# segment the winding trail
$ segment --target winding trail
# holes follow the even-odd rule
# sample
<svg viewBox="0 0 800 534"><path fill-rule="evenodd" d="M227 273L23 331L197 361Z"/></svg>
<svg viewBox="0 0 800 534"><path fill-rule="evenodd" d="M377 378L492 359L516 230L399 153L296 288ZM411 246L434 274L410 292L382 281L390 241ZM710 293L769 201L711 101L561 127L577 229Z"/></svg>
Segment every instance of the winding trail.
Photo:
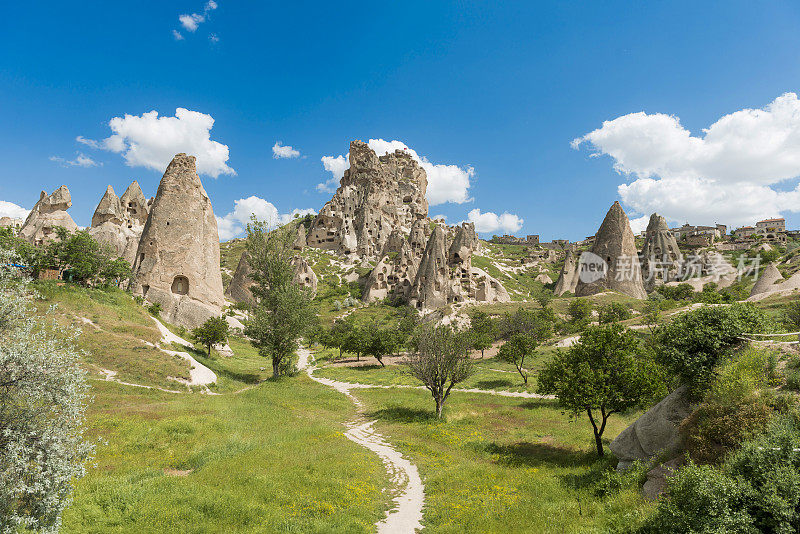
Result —
<svg viewBox="0 0 800 534"><path fill-rule="evenodd" d="M178 380L191 386L198 385L207 387L209 384L216 383L217 379L216 375L212 370L195 360L189 353L181 351L173 351L158 347L161 351L174 356L178 356L188 361L190 365L190 381ZM161 342L163 344L177 343L178 345L193 346L193 344L170 331L166 326L154 317L151 317L156 324L162 337Z"/></svg>
<svg viewBox="0 0 800 534"><path fill-rule="evenodd" d="M366 448L378 455L388 470L396 489L394 500L395 508L387 513L385 518L376 524L377 532L381 534L415 533L423 528L421 522L424 503L424 486L416 466L404 457L383 438L373 427L375 420L368 420L363 416L364 404L349 391L364 385L352 384L313 376L314 366L308 367L309 359L313 357L307 349L301 348L298 351L298 368L305 369L312 380L335 389L349 398L355 405L359 414L357 419L346 424L348 429L345 436L353 442Z"/></svg>

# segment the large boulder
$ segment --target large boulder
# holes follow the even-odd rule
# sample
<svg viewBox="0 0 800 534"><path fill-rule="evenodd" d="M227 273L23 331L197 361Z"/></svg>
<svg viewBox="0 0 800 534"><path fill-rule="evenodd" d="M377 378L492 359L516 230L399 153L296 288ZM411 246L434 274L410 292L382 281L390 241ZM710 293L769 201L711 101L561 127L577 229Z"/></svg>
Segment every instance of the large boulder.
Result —
<svg viewBox="0 0 800 534"><path fill-rule="evenodd" d="M125 191L120 199L121 205L125 212L127 223L132 226L143 226L146 222L150 209L148 201L144 195L137 181L134 180Z"/></svg>
<svg viewBox="0 0 800 534"><path fill-rule="evenodd" d="M315 273L304 256L300 255L297 255L292 258L291 263L294 269L293 283L309 289L316 295L318 280Z"/></svg>
<svg viewBox="0 0 800 534"><path fill-rule="evenodd" d="M211 317L220 315L224 300L220 266L219 235L212 205L196 171L195 157L181 153L174 157L163 176L142 233L133 267L134 277L133 292L161 305L163 317L170 322L190 328L198 326Z"/></svg>
<svg viewBox="0 0 800 534"><path fill-rule="evenodd" d="M75 232L78 227L66 210L71 207L71 196L67 187L63 185L48 195L42 190L39 201L35 204L19 231L19 235L31 243L37 245L42 245L56 238L56 227L62 227L71 232Z"/></svg>
<svg viewBox="0 0 800 534"><path fill-rule="evenodd" d="M426 197L427 177L423 168L406 151L398 150L393 153L378 156L367 144L360 141L354 141L350 144L349 159L350 166L346 171L334 196L323 208L311 224L306 240L308 246L332 250L342 254L356 254L362 259L376 259L393 229L400 228L407 234L416 220L427 218L428 208Z"/></svg>
<svg viewBox="0 0 800 534"><path fill-rule="evenodd" d="M595 237L595 241L590 251L592 255L582 253L579 271L590 262L605 262L605 275L584 281L580 276L575 291L576 296L583 297L610 290L626 294L637 299L645 299L647 295L644 289L640 264L634 236L627 217L619 202L614 202L608 212Z"/></svg>
<svg viewBox="0 0 800 534"><path fill-rule="evenodd" d="M678 428L682 421L691 414L693 407L689 399L688 389L684 386L680 386L651 408L618 435L611 443L609 447L618 460L618 469L622 470L627 468L634 460L647 460L662 454L670 459L683 449L683 440Z"/></svg>

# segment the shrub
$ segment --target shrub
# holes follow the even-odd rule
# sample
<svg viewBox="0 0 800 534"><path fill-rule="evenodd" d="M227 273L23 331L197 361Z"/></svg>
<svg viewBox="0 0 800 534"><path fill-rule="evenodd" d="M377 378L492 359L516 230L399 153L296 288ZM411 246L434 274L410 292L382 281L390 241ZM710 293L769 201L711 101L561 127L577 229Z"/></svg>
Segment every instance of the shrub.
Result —
<svg viewBox="0 0 800 534"><path fill-rule="evenodd" d="M146 309L147 309L148 313L155 317L159 317L162 310L162 307L160 303L153 303L149 305L148 305Z"/></svg>
<svg viewBox="0 0 800 534"><path fill-rule="evenodd" d="M761 333L771 324L764 312L749 303L737 303L730 306L704 307L678 317L670 323L659 328L655 335L657 359L682 383L686 384L695 396L703 392L711 382L714 375L716 365L737 346L741 343L741 335L745 333Z"/></svg>

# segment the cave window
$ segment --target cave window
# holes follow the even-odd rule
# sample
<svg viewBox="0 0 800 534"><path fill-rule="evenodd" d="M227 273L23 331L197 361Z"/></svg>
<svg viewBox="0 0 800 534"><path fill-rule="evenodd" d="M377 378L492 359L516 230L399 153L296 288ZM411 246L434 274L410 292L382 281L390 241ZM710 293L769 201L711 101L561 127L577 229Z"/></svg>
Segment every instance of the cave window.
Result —
<svg viewBox="0 0 800 534"><path fill-rule="evenodd" d="M180 275L174 278L171 289L173 293L181 295L186 295L189 291L189 282L187 277Z"/></svg>
<svg viewBox="0 0 800 534"><path fill-rule="evenodd" d="M410 204L412 201L412 197L410 196L405 196L403 199L403 203L406 204Z"/></svg>

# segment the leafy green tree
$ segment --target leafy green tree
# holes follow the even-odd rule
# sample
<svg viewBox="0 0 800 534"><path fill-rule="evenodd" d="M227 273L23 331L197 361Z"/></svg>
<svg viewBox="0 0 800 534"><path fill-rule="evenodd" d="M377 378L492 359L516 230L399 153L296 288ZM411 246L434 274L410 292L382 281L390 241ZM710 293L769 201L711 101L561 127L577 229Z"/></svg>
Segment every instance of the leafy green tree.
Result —
<svg viewBox="0 0 800 534"><path fill-rule="evenodd" d="M560 405L574 414L585 413L588 417L593 429L597 454L602 457L604 453L602 438L608 419L612 415L640 406L652 399L660 387L660 374L654 362L643 355L635 334L616 323L589 328L582 334L578 342L565 351L559 350L551 361L547 363L538 376L538 393L555 395Z"/></svg>
<svg viewBox="0 0 800 534"><path fill-rule="evenodd" d="M382 360L384 356L395 353L398 349L400 345L399 334L397 330L393 328L381 328L375 319L365 327L360 329L360 333L363 338L363 349L365 354L375 357L381 366L386 367Z"/></svg>
<svg viewBox="0 0 800 534"><path fill-rule="evenodd" d="M677 316L673 321L660 327L654 337L657 360L681 383L686 384L695 395L701 393L714 377L714 368L721 359L742 343L742 335L746 333L764 333L771 323L765 313L750 303L736 303L729 306L705 306L697 310Z"/></svg>
<svg viewBox="0 0 800 534"><path fill-rule="evenodd" d="M207 347L208 355L210 358L212 346L225 343L227 342L229 330L229 326L224 317L211 317L202 325L192 330L191 335L197 342Z"/></svg>
<svg viewBox="0 0 800 534"><path fill-rule="evenodd" d="M533 354L538 344L533 335L519 333L514 335L499 348L498 355L499 359L513 364L523 379L525 385L528 381L528 372L524 367L525 358Z"/></svg>
<svg viewBox="0 0 800 534"><path fill-rule="evenodd" d="M347 344L351 332L354 328L354 324L350 321L345 319L340 319L335 321L327 333L325 340L325 343L330 347L339 349L339 358L341 358Z"/></svg>
<svg viewBox="0 0 800 534"><path fill-rule="evenodd" d="M444 405L453 387L457 384L469 378L474 371L470 359L465 356L467 341L463 334L455 331L448 326L438 326L424 325L419 328L414 337L416 351L409 354L404 362L408 374L421 381L430 392L435 402L437 418L441 418Z"/></svg>
<svg viewBox="0 0 800 534"><path fill-rule="evenodd" d="M614 302L602 307L598 311L599 313L598 322L602 324L607 324L612 322L628 320L631 316L630 309L623 304L618 302Z"/></svg>
<svg viewBox="0 0 800 534"><path fill-rule="evenodd" d="M362 354L366 353L366 343L367 339L362 328L351 321L347 321L352 325L347 329L347 333L343 339L342 350L356 355L356 360L359 361Z"/></svg>
<svg viewBox="0 0 800 534"><path fill-rule="evenodd" d="M36 314L26 297L27 288L18 273L7 265L19 263L19 259L0 249L0 532L58 531L62 512L68 503L76 480L84 475L84 464L93 451L84 438L85 405L88 387L79 354L74 344L76 332L52 326L54 321Z"/></svg>
<svg viewBox="0 0 800 534"><path fill-rule="evenodd" d="M661 311L659 302L654 300L649 300L645 306L642 318L642 324L647 325L652 335L661 321Z"/></svg>
<svg viewBox="0 0 800 534"><path fill-rule="evenodd" d="M471 325L469 333L472 349L481 351L481 358L483 358L485 349L490 348L497 337L499 328L498 330L497 322L489 315L483 311L477 310L471 316Z"/></svg>
<svg viewBox="0 0 800 534"><path fill-rule="evenodd" d="M553 299L554 295L552 291L547 289L542 289L535 298L542 308L547 308Z"/></svg>
<svg viewBox="0 0 800 534"><path fill-rule="evenodd" d="M573 299L568 306L568 313L571 323L578 325L584 325L590 321L592 314L592 303L588 299L582 298Z"/></svg>
<svg viewBox="0 0 800 534"><path fill-rule="evenodd" d="M286 227L270 231L264 222L254 219L247 227L246 248L249 254L249 262L252 269L251 276L254 282L251 290L256 300L256 306L249 321L245 323L245 333L262 356L272 358L273 377L279 377L286 370L288 360L297 348L298 341L308 327L314 324L315 315L312 304L313 296L309 290L293 283L294 269L291 263L294 252L292 246L294 237Z"/></svg>

